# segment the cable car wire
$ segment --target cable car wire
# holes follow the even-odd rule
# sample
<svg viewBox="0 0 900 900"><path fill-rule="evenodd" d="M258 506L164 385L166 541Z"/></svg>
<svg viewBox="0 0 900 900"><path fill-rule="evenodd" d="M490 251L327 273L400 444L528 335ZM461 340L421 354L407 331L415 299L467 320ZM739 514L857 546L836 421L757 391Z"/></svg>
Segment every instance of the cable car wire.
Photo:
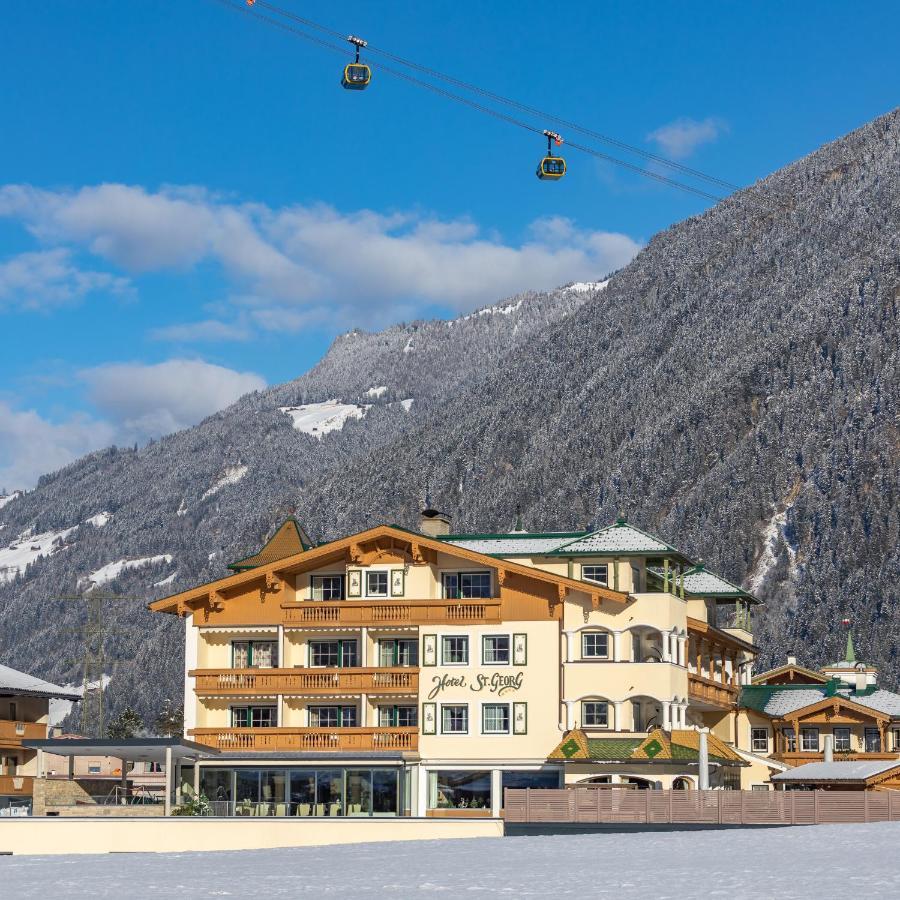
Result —
<svg viewBox="0 0 900 900"><path fill-rule="evenodd" d="M730 190L740 190L741 186L630 144L613 137L592 130L554 114L528 105L434 69L396 55L387 50L368 43L367 50L371 53L377 53L391 60L428 76L442 80L453 85L543 119L554 121L565 127L598 141L639 156L687 175ZM256 0L254 5L264 8L306 26L337 37L344 37L341 33L320 23L293 13L265 0Z"/></svg>
<svg viewBox="0 0 900 900"><path fill-rule="evenodd" d="M377 69L442 96L538 135L543 135L544 129L523 121L503 112L484 105L474 100L454 93L444 88L383 64L378 64ZM655 172L588 146L566 141L567 145L578 151L619 166L639 175L655 180L660 183L714 202L720 202L723 197ZM240 3L235 0L215 0L220 4L242 13L247 13L272 26L345 56L351 55L345 46L332 43L258 11L255 6L270 6L258 0L255 4Z"/></svg>

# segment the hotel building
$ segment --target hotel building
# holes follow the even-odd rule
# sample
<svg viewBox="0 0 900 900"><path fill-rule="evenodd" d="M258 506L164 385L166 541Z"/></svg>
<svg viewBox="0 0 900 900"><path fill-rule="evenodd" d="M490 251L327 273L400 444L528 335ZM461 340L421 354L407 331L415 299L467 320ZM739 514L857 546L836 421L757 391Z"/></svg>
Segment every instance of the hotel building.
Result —
<svg viewBox="0 0 900 900"><path fill-rule="evenodd" d="M451 535L448 518L432 509L423 512L418 532L384 525L315 547L296 520L288 520L258 553L231 565L231 575L152 603L150 608L185 619L185 738L218 750L182 777L224 814L324 816L483 816L500 813L504 787L555 787L577 783L686 788L700 785L701 730L708 748L712 787L735 788L769 780L766 759L735 746L739 692L751 682L755 648L749 626L753 596L709 572L666 543L622 521L593 532Z"/></svg>

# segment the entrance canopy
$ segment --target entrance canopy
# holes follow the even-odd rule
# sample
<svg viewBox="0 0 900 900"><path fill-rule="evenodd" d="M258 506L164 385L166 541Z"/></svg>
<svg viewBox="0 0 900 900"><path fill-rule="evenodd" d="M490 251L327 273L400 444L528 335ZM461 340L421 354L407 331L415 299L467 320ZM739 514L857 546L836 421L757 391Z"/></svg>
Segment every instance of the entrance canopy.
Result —
<svg viewBox="0 0 900 900"><path fill-rule="evenodd" d="M133 761L146 761L164 764L169 760L175 763L182 761L193 761L219 756L219 750L205 745L180 738L167 738L140 738L119 740L82 738L76 739L48 739L23 741L24 747L67 757L96 756L106 756Z"/></svg>

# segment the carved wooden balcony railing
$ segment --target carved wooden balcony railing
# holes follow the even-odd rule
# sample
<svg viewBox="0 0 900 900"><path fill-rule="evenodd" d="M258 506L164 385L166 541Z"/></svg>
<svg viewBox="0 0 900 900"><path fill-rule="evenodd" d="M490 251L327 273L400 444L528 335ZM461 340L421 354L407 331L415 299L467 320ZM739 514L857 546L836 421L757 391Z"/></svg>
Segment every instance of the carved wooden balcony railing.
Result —
<svg viewBox="0 0 900 900"><path fill-rule="evenodd" d="M384 600L356 601L302 601L281 605L283 625L294 627L414 625L445 624L487 624L500 622L500 599L448 600Z"/></svg>
<svg viewBox="0 0 900 900"><path fill-rule="evenodd" d="M726 708L732 707L736 704L740 689L738 685L724 684L689 672L688 677L688 685L689 699L706 702Z"/></svg>
<svg viewBox="0 0 900 900"><path fill-rule="evenodd" d="M298 728L282 727L278 728L193 728L188 733L198 742L225 751L379 751L415 751L418 747L418 728L404 728L357 727L353 728Z"/></svg>
<svg viewBox="0 0 900 900"><path fill-rule="evenodd" d="M326 694L354 692L378 694L401 694L418 693L418 668L359 668L308 669L198 669L188 673L195 678L195 691L198 696L250 696L264 694Z"/></svg>

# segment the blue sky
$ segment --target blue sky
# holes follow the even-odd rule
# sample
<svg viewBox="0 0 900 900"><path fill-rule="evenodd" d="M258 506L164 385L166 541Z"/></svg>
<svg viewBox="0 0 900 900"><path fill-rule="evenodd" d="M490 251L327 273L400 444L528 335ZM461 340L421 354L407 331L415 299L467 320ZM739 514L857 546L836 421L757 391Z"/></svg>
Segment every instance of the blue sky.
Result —
<svg viewBox="0 0 900 900"><path fill-rule="evenodd" d="M210 0L184 0L180 3L60 0L49 4L13 4L5 11L0 50L6 88L0 94L0 488L30 487L38 475L100 445L140 441L195 422L247 390L289 379L313 366L338 331L428 316L448 316L496 301L517 290L596 278L628 260L656 231L709 205L569 149L569 174L560 184L539 183L533 172L544 147L539 137L404 83L376 69L371 87L361 94L340 90L341 58ZM897 105L900 65L895 45L900 9L895 3L570 3L558 8L530 0L484 4L280 0L278 5L412 59L739 184L747 184Z"/></svg>

